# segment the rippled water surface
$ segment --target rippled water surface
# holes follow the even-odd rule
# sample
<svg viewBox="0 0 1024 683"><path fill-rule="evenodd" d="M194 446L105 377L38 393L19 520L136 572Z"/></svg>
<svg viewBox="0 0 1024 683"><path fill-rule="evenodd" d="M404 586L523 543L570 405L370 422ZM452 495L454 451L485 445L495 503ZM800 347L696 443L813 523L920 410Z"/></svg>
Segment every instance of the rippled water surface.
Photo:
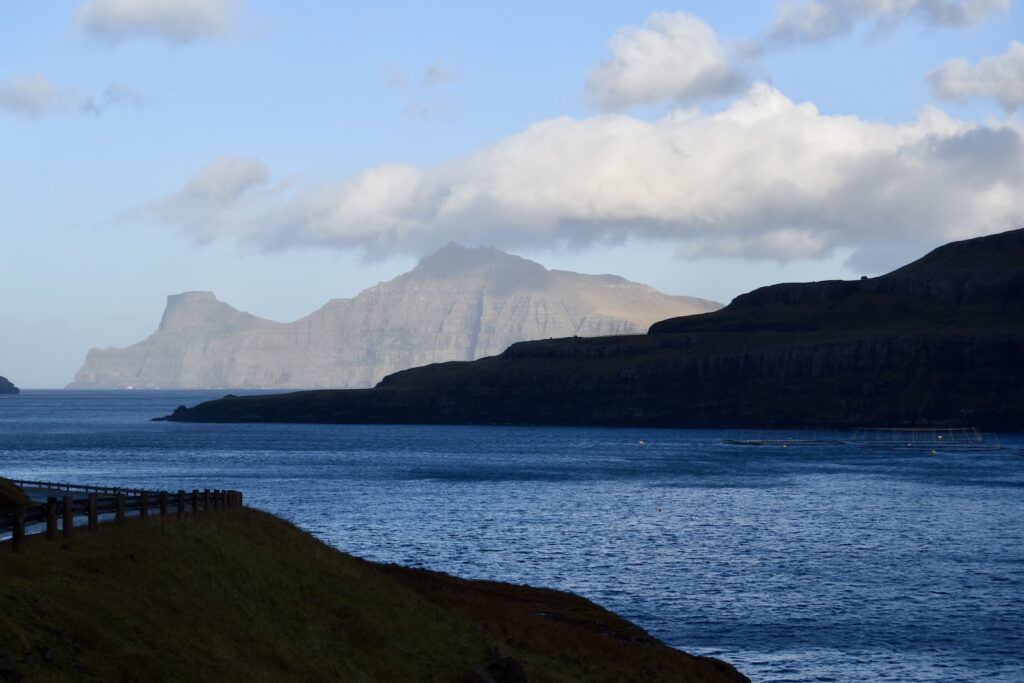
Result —
<svg viewBox="0 0 1024 683"><path fill-rule="evenodd" d="M721 444L722 431L475 427L254 425L190 425L148 422L148 418L216 394L193 392L30 392L0 399L0 473L10 477L162 488L236 488L245 492L248 502L294 521L342 550L376 560L423 566L465 576L550 586L579 593L633 620L674 647L728 659L755 681L1024 681L1024 439L1019 435L996 435L1006 449L971 453L873 450L849 445L746 447Z"/></svg>

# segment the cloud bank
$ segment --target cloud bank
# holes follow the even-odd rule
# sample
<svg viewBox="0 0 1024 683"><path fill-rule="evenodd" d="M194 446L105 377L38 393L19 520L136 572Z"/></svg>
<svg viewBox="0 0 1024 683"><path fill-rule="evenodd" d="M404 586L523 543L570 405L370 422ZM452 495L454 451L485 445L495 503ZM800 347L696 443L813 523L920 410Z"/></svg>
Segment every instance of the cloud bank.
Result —
<svg viewBox="0 0 1024 683"><path fill-rule="evenodd" d="M929 76L929 81L936 97L947 100L964 101L973 97L991 98L999 102L1006 110L1011 112L1024 105L1024 44L1012 40L1006 51L1000 55L984 58L973 66L965 59L955 59L947 62Z"/></svg>
<svg viewBox="0 0 1024 683"><path fill-rule="evenodd" d="M1014 123L979 125L956 120L936 109L924 108L915 120L899 125L870 122L851 116L825 116L810 103L796 104L772 87L761 84L717 114L675 112L653 123L624 115L548 119L465 157L431 167L398 164L382 165L332 183L302 185L271 181L269 168L259 162L228 157L214 161L180 191L150 204L149 214L200 241L228 238L270 250L303 245L366 249L369 253L405 252L420 253L448 240L491 244L507 248L615 243L630 237L672 240L683 256L731 256L780 260L825 256L839 246L871 252L897 240L926 244L1024 226L1024 132Z"/></svg>
<svg viewBox="0 0 1024 683"><path fill-rule="evenodd" d="M202 38L223 37L229 34L234 26L243 0L86 0L76 10L74 20L76 27L85 34L107 43L116 44L133 37L154 37L176 44L186 44Z"/></svg>
<svg viewBox="0 0 1024 683"><path fill-rule="evenodd" d="M683 102L731 94L742 89L746 80L727 57L712 29L695 16L682 12L655 12L648 17L643 27L625 27L618 30L610 40L611 58L591 70L587 77L585 99L601 108L616 110L636 105L671 100Z"/></svg>
<svg viewBox="0 0 1024 683"><path fill-rule="evenodd" d="M915 19L932 26L966 27L978 24L996 10L1004 10L1010 6L1010 0L791 0L779 4L772 23L767 29L761 47L818 42L851 32L861 22L869 23L875 31L889 29L908 19Z"/></svg>

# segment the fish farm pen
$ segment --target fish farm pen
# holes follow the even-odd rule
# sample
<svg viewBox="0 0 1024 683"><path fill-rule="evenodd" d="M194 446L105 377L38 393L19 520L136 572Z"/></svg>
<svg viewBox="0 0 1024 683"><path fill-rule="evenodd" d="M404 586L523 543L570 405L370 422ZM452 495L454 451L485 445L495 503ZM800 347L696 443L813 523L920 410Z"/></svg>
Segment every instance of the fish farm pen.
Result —
<svg viewBox="0 0 1024 683"><path fill-rule="evenodd" d="M857 430L852 441L859 446L895 449L915 449L980 450L1000 450L1004 448L997 442L988 441L976 428L863 428Z"/></svg>
<svg viewBox="0 0 1024 683"><path fill-rule="evenodd" d="M740 430L726 435L721 442L728 445L759 446L779 446L783 447L796 446L835 445L844 443L837 433L828 431L824 432L809 430L803 430L784 432L773 430Z"/></svg>
<svg viewBox="0 0 1024 683"><path fill-rule="evenodd" d="M853 445L884 450L976 451L981 450L1004 450L1003 446L996 441L987 440L976 428L967 427L963 428L859 428L851 436L834 431L792 430L738 430L727 433L721 440L721 444L737 446L765 446L784 447L831 445Z"/></svg>

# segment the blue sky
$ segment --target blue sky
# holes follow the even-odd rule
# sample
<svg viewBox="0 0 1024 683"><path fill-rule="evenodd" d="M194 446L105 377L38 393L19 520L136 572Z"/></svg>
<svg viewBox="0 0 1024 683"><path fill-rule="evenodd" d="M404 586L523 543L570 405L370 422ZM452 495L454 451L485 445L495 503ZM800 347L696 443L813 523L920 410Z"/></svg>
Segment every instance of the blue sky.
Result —
<svg viewBox="0 0 1024 683"><path fill-rule="evenodd" d="M254 314L287 321L399 273L450 239L505 248L555 268L620 274L666 291L722 300L766 283L874 274L950 239L1024 225L1021 103L1024 68L1013 46L1024 39L1024 8L1007 0L821 0L809 2L675 2L318 3L211 0L92 0L6 3L0 12L0 302L0 373L27 387L64 386L92 347L133 344L155 329L167 294L203 288Z"/></svg>

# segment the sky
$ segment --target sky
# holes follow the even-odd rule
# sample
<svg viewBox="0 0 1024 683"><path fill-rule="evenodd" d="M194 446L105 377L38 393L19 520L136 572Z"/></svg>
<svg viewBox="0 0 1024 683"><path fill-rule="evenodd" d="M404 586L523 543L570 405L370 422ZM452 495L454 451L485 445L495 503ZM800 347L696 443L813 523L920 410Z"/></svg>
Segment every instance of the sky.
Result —
<svg viewBox="0 0 1024 683"><path fill-rule="evenodd" d="M1012 0L812 0L645 3L620 1L376 3L236 0L14 0L0 4L0 371L21 387L60 387L70 382L90 347L126 346L147 337L158 324L167 294L206 289L239 309L285 322L411 269L419 258L450 242L499 247L554 268L621 275L671 293L727 301L766 283L880 275L942 243L1024 226L1024 6Z"/></svg>

